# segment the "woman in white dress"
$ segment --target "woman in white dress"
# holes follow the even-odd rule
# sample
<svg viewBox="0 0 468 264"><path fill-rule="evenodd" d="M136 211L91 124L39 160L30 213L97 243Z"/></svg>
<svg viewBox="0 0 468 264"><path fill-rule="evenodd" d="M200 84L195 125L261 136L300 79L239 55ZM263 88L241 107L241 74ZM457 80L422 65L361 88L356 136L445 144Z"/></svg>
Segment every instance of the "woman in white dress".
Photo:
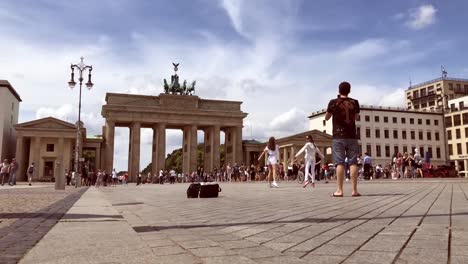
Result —
<svg viewBox="0 0 468 264"><path fill-rule="evenodd" d="M279 157L279 146L275 143L275 139L274 137L270 137L268 143L258 160L260 161L262 157L266 152L268 156L267 158L268 172L268 178L269 180L272 174L273 177L273 181L269 187L273 187L278 188L279 187L276 182L277 168Z"/></svg>
<svg viewBox="0 0 468 264"><path fill-rule="evenodd" d="M324 157L324 156L316 146L311 135L307 135L306 138L307 143L303 146L301 150L294 156L297 157L303 153L304 151L305 153L305 175L303 187L306 187L309 183L309 173L311 170L311 187L315 189L315 158L317 153L323 161ZM311 165L312 169L310 170Z"/></svg>

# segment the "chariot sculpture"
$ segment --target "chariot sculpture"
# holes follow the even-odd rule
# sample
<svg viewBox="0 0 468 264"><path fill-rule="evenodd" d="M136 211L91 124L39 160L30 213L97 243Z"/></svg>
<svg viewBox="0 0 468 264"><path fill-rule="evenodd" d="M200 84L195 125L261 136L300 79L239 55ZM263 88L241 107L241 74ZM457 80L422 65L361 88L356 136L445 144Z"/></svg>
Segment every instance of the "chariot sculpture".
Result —
<svg viewBox="0 0 468 264"><path fill-rule="evenodd" d="M179 76L177 75L178 67L179 63L172 63L174 67L174 75L171 76L171 82L169 85L166 79L164 79L164 91L166 94L185 95L194 95L195 91L196 80L192 82L191 85L187 85L187 81L185 79L182 85L179 82Z"/></svg>

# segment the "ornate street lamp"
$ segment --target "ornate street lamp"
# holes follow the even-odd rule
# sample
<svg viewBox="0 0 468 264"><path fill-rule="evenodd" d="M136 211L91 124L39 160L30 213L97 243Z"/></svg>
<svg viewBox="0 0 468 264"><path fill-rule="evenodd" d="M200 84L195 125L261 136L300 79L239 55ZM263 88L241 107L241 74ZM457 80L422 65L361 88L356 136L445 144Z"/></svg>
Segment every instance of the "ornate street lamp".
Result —
<svg viewBox="0 0 468 264"><path fill-rule="evenodd" d="M83 61L84 59L82 56L80 63L76 64L71 64L71 78L68 84L71 89L75 88L76 83L74 79L74 74L75 68L79 74L79 78L78 79L80 87L79 94L79 108L78 115L77 132L77 136L75 150L75 162L74 166L75 174L75 189L81 184L81 177L80 155L79 151L81 147L81 96L82 92L83 72L88 71L88 81L85 85L90 91L93 86L91 79L92 66L88 65L85 65Z"/></svg>

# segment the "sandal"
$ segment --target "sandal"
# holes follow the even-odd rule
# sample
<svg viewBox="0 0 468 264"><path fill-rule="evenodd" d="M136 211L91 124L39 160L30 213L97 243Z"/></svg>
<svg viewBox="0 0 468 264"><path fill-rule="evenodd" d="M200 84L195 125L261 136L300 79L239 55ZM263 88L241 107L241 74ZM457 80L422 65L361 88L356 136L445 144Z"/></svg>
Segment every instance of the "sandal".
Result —
<svg viewBox="0 0 468 264"><path fill-rule="evenodd" d="M355 193L357 194L352 194L352 197L358 197L362 195L359 193Z"/></svg>
<svg viewBox="0 0 468 264"><path fill-rule="evenodd" d="M329 197L343 197L343 194L340 195L333 193L329 195L331 196Z"/></svg>

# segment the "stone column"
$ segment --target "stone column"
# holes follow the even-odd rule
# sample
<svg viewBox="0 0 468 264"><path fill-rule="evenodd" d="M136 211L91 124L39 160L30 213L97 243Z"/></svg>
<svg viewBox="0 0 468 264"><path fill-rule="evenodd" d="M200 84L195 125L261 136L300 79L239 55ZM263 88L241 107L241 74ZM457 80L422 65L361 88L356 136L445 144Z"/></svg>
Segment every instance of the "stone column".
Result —
<svg viewBox="0 0 468 264"><path fill-rule="evenodd" d="M189 125L184 127L183 132L183 173L191 173L197 169L197 125Z"/></svg>
<svg viewBox="0 0 468 264"><path fill-rule="evenodd" d="M18 168L16 172L16 180L19 181L23 181L27 180L26 172L26 168L28 168L28 165L29 159L26 159L24 155L24 137L20 135L17 135L16 140L16 151L15 156L18 166Z"/></svg>
<svg viewBox="0 0 468 264"><path fill-rule="evenodd" d="M65 182L64 165L63 154L62 155L58 155L58 156L55 163L55 170L54 174L55 178L55 190L65 190ZM65 138L61 137L58 140L58 149L59 153L65 153L64 152L64 139Z"/></svg>
<svg viewBox="0 0 468 264"><path fill-rule="evenodd" d="M112 171L113 169L114 144L115 128L115 123L111 121L106 121L105 132L105 155L104 159L105 163L104 168L100 168L98 169L103 169L108 173Z"/></svg>
<svg viewBox="0 0 468 264"><path fill-rule="evenodd" d="M243 159L242 154L243 150L242 141L242 128L243 127L240 126L232 128L233 136L232 134L233 157L234 163L238 163L239 165L243 163Z"/></svg>
<svg viewBox="0 0 468 264"><path fill-rule="evenodd" d="M466 158L464 161L464 170L467 171L468 171L468 161ZM465 174L465 177L468 178L468 174Z"/></svg>
<svg viewBox="0 0 468 264"><path fill-rule="evenodd" d="M233 144L233 133L232 128L228 127L226 128L224 128L225 136L225 144L224 148L225 152L225 160L226 164L231 164L232 167L234 165Z"/></svg>
<svg viewBox="0 0 468 264"><path fill-rule="evenodd" d="M220 162L220 127L219 125L215 125L214 127L213 125L213 132L212 139L213 137L212 146L213 164L213 166L217 168L219 170L221 165Z"/></svg>
<svg viewBox="0 0 468 264"><path fill-rule="evenodd" d="M213 142L213 127L211 126L204 129L204 170L207 172L212 172L214 167L213 160L213 152L212 148Z"/></svg>
<svg viewBox="0 0 468 264"><path fill-rule="evenodd" d="M165 169L165 155L166 149L165 151L166 143L166 125L161 123L160 123L153 126L153 134L152 157L152 171L153 175L156 174L158 175L159 170L164 169Z"/></svg>
<svg viewBox="0 0 468 264"><path fill-rule="evenodd" d="M296 153L295 154L295 149L293 145L291 147L291 163L293 161Z"/></svg>
<svg viewBox="0 0 468 264"><path fill-rule="evenodd" d="M139 175L137 175L140 170L139 166L140 160L140 132L141 124L137 122L135 122L131 124L130 129L130 136L129 159L129 166L128 170L129 178L130 181L136 181L138 176Z"/></svg>
<svg viewBox="0 0 468 264"><path fill-rule="evenodd" d="M40 160L41 162L40 153L41 137L34 137L33 140L34 140L34 144L31 150L33 154L32 161L33 162L34 162L35 171L33 175L33 179L37 179L41 177L42 176L41 167Z"/></svg>

